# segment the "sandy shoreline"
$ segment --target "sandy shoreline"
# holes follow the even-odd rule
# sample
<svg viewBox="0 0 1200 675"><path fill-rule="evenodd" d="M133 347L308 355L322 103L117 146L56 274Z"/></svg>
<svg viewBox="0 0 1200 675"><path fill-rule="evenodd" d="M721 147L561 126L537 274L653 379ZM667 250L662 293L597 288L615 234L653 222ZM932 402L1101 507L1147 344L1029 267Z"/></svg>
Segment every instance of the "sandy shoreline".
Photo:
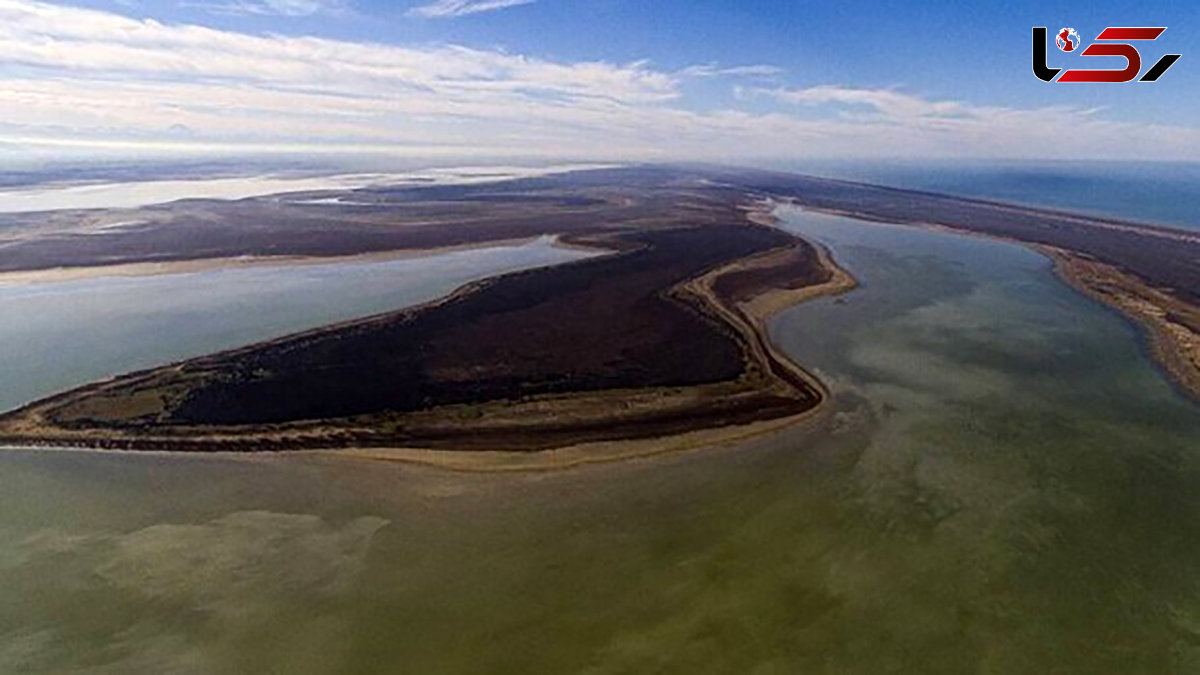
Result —
<svg viewBox="0 0 1200 675"><path fill-rule="evenodd" d="M777 349L767 334L765 323L776 312L815 297L846 292L857 282L834 262L828 252L817 245L820 263L831 272L829 282L792 289L767 287L746 301L730 307L713 292L712 283L725 274L782 262L775 259L795 247L774 250L732 263L682 285L676 292L688 294L742 333L751 352L749 378L766 378L763 385L784 396L790 391L786 376L781 380L777 367L820 394L816 405L797 414L663 435L634 435L627 439L582 441L559 447L528 451L455 450L400 447L396 448L296 449L287 452L312 453L347 458L408 462L469 471L540 471L661 454L733 442L811 420L825 414L829 395L825 385ZM618 413L639 395L643 398L661 397L655 405L673 401L672 405L687 405L688 398L699 395L686 389L665 398L663 392L596 392L576 397L582 406L595 405L602 399L612 399ZM122 447L122 440L82 437L40 440L9 439L8 444L23 447L68 446L79 451L91 440L111 447L96 447L96 451L109 452ZM745 215L756 224L773 224L772 203L761 203ZM494 419L502 424L522 410L521 406L500 406ZM195 453L191 451L141 449L135 451ZM213 443L214 451L221 452L219 441ZM620 424L619 413L612 423ZM470 292L468 287L454 293Z"/></svg>
<svg viewBox="0 0 1200 675"><path fill-rule="evenodd" d="M1144 333L1151 357L1181 392L1200 402L1200 334L1187 324L1200 325L1200 309L1159 290L1151 288L1113 266L1086 259L1067 251L1050 247L1036 247L1052 260L1058 277L1078 292L1119 312Z"/></svg>
<svg viewBox="0 0 1200 675"><path fill-rule="evenodd" d="M662 437L581 443L557 448L530 452L496 451L460 451L417 448L356 448L337 450L299 450L295 454L364 461L378 461L417 465L467 473L547 472L567 470L587 466L642 459L731 445L803 424L813 424L828 417L831 412L829 406L823 404L801 414L746 424L705 429Z"/></svg>
<svg viewBox="0 0 1200 675"><path fill-rule="evenodd" d="M1098 262L1065 249L1012 238L932 223L887 223L851 210L820 209L789 201L792 205L807 211L850 218L892 227L915 227L934 232L982 238L1023 246L1044 256L1051 261L1056 276L1075 291L1118 312L1135 326L1146 337L1150 358L1183 395L1200 403L1200 333L1191 326L1200 326L1200 308L1185 302L1164 291L1156 289L1114 266ZM1185 317L1190 325L1172 318ZM1195 238L1187 233L1180 233L1181 238Z"/></svg>
<svg viewBox="0 0 1200 675"><path fill-rule="evenodd" d="M779 255L781 251L772 251L735 262L684 284L684 290L700 297L712 309L722 314L730 323L743 326L758 338L753 348L765 350L764 358L770 357L822 393L822 399L818 405L799 414L744 424L710 428L660 437L591 442L532 452L480 451L454 451L414 448L381 449L363 448L299 451L304 454L352 459L412 464L464 472L543 472L563 470L589 465L640 459L730 445L802 424L811 425L827 418L833 412L830 404L832 396L824 382L784 353L770 339L765 322L781 311L812 299L843 294L857 287L858 281L836 262L825 247L806 241L817 249L821 262L831 273L830 280L820 284L791 289L782 288L768 289L746 302L738 303L734 313L716 297L711 285L722 275L747 269ZM775 203L764 202L747 211L747 219L754 223L774 227L778 221L774 213Z"/></svg>
<svg viewBox="0 0 1200 675"><path fill-rule="evenodd" d="M385 461L472 472L550 471L726 445L823 418L829 410L829 393L824 383L777 349L770 339L765 323L778 312L813 298L849 292L858 282L836 263L828 249L806 239L817 251L822 265L831 272L829 281L797 288L763 288L752 297L738 302L721 301L712 286L724 274L782 265L792 248L774 249L736 261L679 285L673 292L688 295L743 334L753 355L752 364L778 366L822 394L815 407L794 415L657 436L634 436L626 439L585 441L540 450L455 450L408 447L351 447L339 449L292 449L284 453L369 461ZM942 233L989 238L1025 246L1051 259L1058 277L1079 292L1117 310L1146 333L1152 358L1185 393L1200 401L1200 335L1178 320L1182 316L1193 325L1200 325L1200 310L1115 268L1059 248L933 223L885 223L850 210L815 209L789 200L764 200L746 208L745 217L754 224L776 226L776 206L791 203L810 211L854 218L895 227L916 227ZM173 273L233 265L290 264L383 260L436 254L447 251L527 243L533 238L479 243L467 246L325 258L269 258L196 261L197 268L186 262L82 269L75 277L72 270L43 272L55 279L111 274L116 267L133 274ZM279 454L266 447L263 452L131 450L140 453L238 456ZM640 392L613 392L609 394L576 396L576 405L596 405ZM529 413L520 406L500 407L495 411L501 424ZM74 446L86 442L86 438L71 441L23 444L11 443L21 447ZM555 246L596 249L554 238ZM61 447L65 450L110 452L114 449ZM778 378L768 368L755 377ZM23 273L0 274L0 283ZM782 379L770 386L784 386Z"/></svg>
<svg viewBox="0 0 1200 675"><path fill-rule="evenodd" d="M245 452L221 450L202 452L110 449L63 444L0 444L0 452L40 452L133 457L159 457L177 459L255 463L313 458L358 462L379 462L458 473L490 474L495 473L546 473L635 460L647 460L669 455L726 447L801 425L811 428L829 418L833 411L829 406L823 405L797 415L746 424L705 429L662 437L580 443L542 451L465 451L422 448L356 448Z"/></svg>

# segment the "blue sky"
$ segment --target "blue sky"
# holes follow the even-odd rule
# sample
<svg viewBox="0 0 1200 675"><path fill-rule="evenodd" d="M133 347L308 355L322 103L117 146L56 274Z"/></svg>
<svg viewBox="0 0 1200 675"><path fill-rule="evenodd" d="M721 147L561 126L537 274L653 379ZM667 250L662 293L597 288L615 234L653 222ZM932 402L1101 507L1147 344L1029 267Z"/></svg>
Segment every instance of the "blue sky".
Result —
<svg viewBox="0 0 1200 675"><path fill-rule="evenodd" d="M1197 159L1200 154L1200 49L1200 3L894 2L759 0L89 0L67 3L0 0L0 142L10 146L170 148L183 153L225 149L315 151L328 149L458 156L537 155L603 159L783 159L813 157L895 157L1050 158ZM1156 84L1045 84L1030 74L1030 28L1074 26L1087 43L1105 26L1169 26L1162 39L1140 45L1146 68L1163 52L1183 53L1183 58ZM1120 67L1121 59L1064 54L1051 47L1051 66Z"/></svg>

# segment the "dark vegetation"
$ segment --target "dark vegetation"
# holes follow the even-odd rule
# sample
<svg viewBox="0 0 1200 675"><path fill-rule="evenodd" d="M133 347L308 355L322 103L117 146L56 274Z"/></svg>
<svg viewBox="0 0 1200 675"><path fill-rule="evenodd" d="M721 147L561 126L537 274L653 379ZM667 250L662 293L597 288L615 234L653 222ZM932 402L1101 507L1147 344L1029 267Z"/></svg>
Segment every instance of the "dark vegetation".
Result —
<svg viewBox="0 0 1200 675"><path fill-rule="evenodd" d="M763 289L796 289L826 283L832 276L832 270L821 264L816 249L805 242L801 242L788 251L786 260L781 264L738 270L721 275L713 284L713 290L721 297L734 302L746 301L761 293Z"/></svg>
<svg viewBox="0 0 1200 675"><path fill-rule="evenodd" d="M789 236L769 228L745 225L712 226L617 234L622 245L634 247L621 254L505 276L459 299L389 321L375 321L271 343L233 355L194 362L185 371L210 371L206 386L193 390L166 421L173 424L257 424L419 410L442 405L590 390L693 385L738 378L744 367L743 350L734 331L696 308L666 295L666 290L713 267L789 243Z"/></svg>
<svg viewBox="0 0 1200 675"><path fill-rule="evenodd" d="M806 266L820 264L812 247L779 230L747 222L745 192L711 184L690 173L661 168L590 172L480 186L373 189L334 194L348 204L312 204L333 194L319 193L227 202L184 202L121 214L146 225L86 231L87 213L59 216L57 232L10 243L3 265L16 268L175 260L246 255L334 255L468 244L549 234L608 253L557 267L520 272L477 283L444 301L317 330L97 384L34 404L50 427L72 432L107 430L116 436L90 437L88 444L151 449L260 449L417 444L434 447L532 449L579 441L664 434L794 414L818 405L823 393L770 356L760 339L678 289L685 282L748 257L774 251L790 252L785 272L750 269L721 290L749 298L762 283L803 284L822 279ZM466 408L591 393L614 397L561 405L521 420L519 431L476 417L466 432L454 423ZM623 391L658 391L618 423ZM730 385L719 393L692 399L671 398L687 388L710 384ZM217 428L220 440L192 440ZM742 380L753 361L757 379ZM445 419L437 411L457 406Z"/></svg>
<svg viewBox="0 0 1200 675"><path fill-rule="evenodd" d="M476 186L431 186L301 194L227 202L195 200L121 213L141 225L89 231L89 213L0 217L0 271L254 255L332 256L471 244L552 234L567 242L609 250L607 256L485 280L442 302L292 336L63 393L0 418L0 429L34 411L54 430L111 430L113 437L87 437L91 445L156 449L273 449L418 443L432 447L533 449L586 440L662 434L793 414L818 405L823 393L775 359L763 338L677 291L682 283L734 262L769 253L773 264L745 266L718 277L711 288L727 307L771 288L800 288L829 280L815 248L780 231L747 222L743 208L759 197L789 198L811 207L887 222L929 224L1063 248L1115 265L1192 303L1200 302L1200 242L1186 232L1057 212L787 174L745 170L651 166L579 172ZM459 407L560 395L613 392L598 405L620 412L622 391L735 382L745 386L683 407L650 405L616 423L593 410L530 417L517 430L483 420L464 432L455 416L432 421L425 413ZM162 409L147 405L146 392L162 392ZM770 377L741 381L753 366ZM194 437L222 428L219 442ZM351 204L311 204L332 196Z"/></svg>

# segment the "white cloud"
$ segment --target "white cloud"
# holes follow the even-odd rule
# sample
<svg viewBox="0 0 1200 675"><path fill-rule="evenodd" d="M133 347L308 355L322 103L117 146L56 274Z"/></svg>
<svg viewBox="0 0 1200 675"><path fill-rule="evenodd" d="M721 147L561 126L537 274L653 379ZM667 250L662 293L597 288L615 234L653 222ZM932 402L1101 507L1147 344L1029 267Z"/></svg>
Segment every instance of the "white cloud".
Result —
<svg viewBox="0 0 1200 675"><path fill-rule="evenodd" d="M680 76L702 78L725 77L738 77L768 79L782 76L785 72L782 68L765 64L759 64L742 66L722 67L715 63L692 65L679 72Z"/></svg>
<svg viewBox="0 0 1200 675"><path fill-rule="evenodd" d="M822 85L803 89L754 89L751 93L769 96L788 103L813 105L828 104L838 104L848 106L861 106L885 115L909 117L932 116L952 116L965 113L967 109L963 104L951 101L934 102L890 89L869 89Z"/></svg>
<svg viewBox="0 0 1200 675"><path fill-rule="evenodd" d="M0 64L36 66L99 79L156 82L175 80L251 84L267 88L300 88L305 90L384 96L401 94L481 92L521 92L619 99L662 99L676 96L674 79L636 64L623 66L600 62L562 64L498 52L451 46L412 48L301 37L257 36L193 26L165 25L152 20L135 20L113 14L16 0L0 0Z"/></svg>
<svg viewBox="0 0 1200 675"><path fill-rule="evenodd" d="M227 2L185 2L184 6L198 7L218 14L249 15L271 15L293 17L300 17L321 14L340 14L347 10L346 4L340 0L232 0Z"/></svg>
<svg viewBox="0 0 1200 675"><path fill-rule="evenodd" d="M256 35L130 18L111 13L21 0L0 0L0 143L48 148L153 148L177 153L243 148L248 151L329 149L436 155L585 157L600 159L736 159L809 156L940 156L1043 157L1065 136L1080 157L1193 158L1200 156L1200 132L1196 128L1110 121L1099 111L1064 107L1020 108L931 99L898 90L838 86L741 88L742 99L696 108L687 95L692 82L716 78L771 78L778 82L784 74L772 66L701 64L670 73L645 63L564 62L451 45L402 46L276 35Z"/></svg>
<svg viewBox="0 0 1200 675"><path fill-rule="evenodd" d="M450 18L494 11L530 4L537 0L436 0L432 3L414 8L410 13L414 15L429 18Z"/></svg>

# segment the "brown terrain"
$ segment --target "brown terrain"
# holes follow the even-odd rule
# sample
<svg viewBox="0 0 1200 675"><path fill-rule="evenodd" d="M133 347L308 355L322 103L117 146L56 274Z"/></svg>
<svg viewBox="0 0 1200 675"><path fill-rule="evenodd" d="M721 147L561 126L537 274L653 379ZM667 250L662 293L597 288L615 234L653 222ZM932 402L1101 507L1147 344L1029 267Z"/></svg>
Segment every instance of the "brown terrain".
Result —
<svg viewBox="0 0 1200 675"><path fill-rule="evenodd" d="M635 167L589 171L479 186L378 189L268 197L231 202L195 201L117 212L67 212L0 219L0 272L257 257L329 257L461 246L544 235L606 252L600 257L498 277L467 286L440 301L87 385L0 416L0 441L9 443L166 450L267 450L350 447L535 450L803 417L829 396L820 383L772 347L762 324L772 313L811 296L845 290L854 284L819 248L770 226L762 205L777 200L883 222L944 228L1021 241L1049 253L1064 279L1146 327L1152 353L1183 389L1200 396L1200 238L1188 232L1037 209L778 173L713 168ZM334 197L347 204L313 203Z"/></svg>
<svg viewBox="0 0 1200 675"><path fill-rule="evenodd" d="M742 193L668 174L635 190L609 181L570 189L524 185L500 195L459 188L448 202L415 201L408 195L386 198L394 221L388 230L373 206L330 233L313 224L312 242L329 237L341 243L335 253L373 252L377 242L421 248L555 233L566 243L603 250L609 254L552 268L524 271L473 284L440 301L98 383L28 406L0 421L7 440L124 448L186 450L247 450L346 447L412 447L526 450L634 436L656 436L797 415L817 407L826 395L820 384L776 353L763 336L759 317L746 314L742 305L767 292L845 283L816 247L747 217L750 200ZM106 253L105 262L140 263L159 236L141 237L123 232L84 239L87 246L46 254L52 244L41 238L14 247L42 260L69 258L90 265L97 251L128 251L119 260ZM254 248L253 240L225 241L220 229L203 228L201 247L215 256L330 253L299 240L287 240L285 249ZM331 208L269 204L266 211ZM91 242L111 235L120 245L99 247ZM52 243L61 246L90 235L73 235ZM437 190L424 190L425 199L442 197ZM353 251L345 247L366 230Z"/></svg>
<svg viewBox="0 0 1200 675"><path fill-rule="evenodd" d="M1114 219L851 182L771 172L736 170L714 170L719 178L776 199L789 201L814 210L885 223L940 229L1004 239L1029 245L1053 259L1058 276L1077 290L1121 312L1144 332L1150 354L1181 392L1200 402L1200 233Z"/></svg>

